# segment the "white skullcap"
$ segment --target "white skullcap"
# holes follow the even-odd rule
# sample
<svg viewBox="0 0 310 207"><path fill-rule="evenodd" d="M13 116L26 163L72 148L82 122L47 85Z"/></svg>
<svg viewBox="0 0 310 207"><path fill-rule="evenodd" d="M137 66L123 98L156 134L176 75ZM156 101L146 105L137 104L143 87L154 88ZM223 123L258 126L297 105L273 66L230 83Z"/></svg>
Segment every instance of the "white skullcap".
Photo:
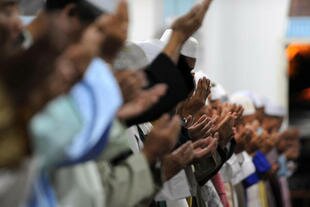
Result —
<svg viewBox="0 0 310 207"><path fill-rule="evenodd" d="M148 65L148 60L144 52L137 44L133 43L127 43L127 45L121 50L116 59L114 63L113 68L117 70L128 69L140 69Z"/></svg>
<svg viewBox="0 0 310 207"><path fill-rule="evenodd" d="M266 100L265 107L265 114L271 116L281 117L285 117L286 116L286 112L284 108L285 107L283 107L279 105L277 105L269 100Z"/></svg>
<svg viewBox="0 0 310 207"><path fill-rule="evenodd" d="M250 98L253 103L254 103L255 107L259 108L264 107L265 99L264 97L254 92L247 90L243 90L245 91L240 91L234 94L236 94L246 96Z"/></svg>
<svg viewBox="0 0 310 207"><path fill-rule="evenodd" d="M211 95L210 97L211 101L220 100L223 102L226 102L228 98L228 95L226 91L222 85L214 82L212 84L211 91Z"/></svg>
<svg viewBox="0 0 310 207"><path fill-rule="evenodd" d="M181 50L181 54L185 56L197 59L198 58L199 48L199 43L195 38L191 37L184 43L184 44ZM164 33L160 40L165 43L167 43L169 40L172 34L172 29L167 29Z"/></svg>
<svg viewBox="0 0 310 207"><path fill-rule="evenodd" d="M164 47L164 44L159 40L154 39L149 41L137 43L137 44L144 52L147 58L148 63L151 63L161 52Z"/></svg>
<svg viewBox="0 0 310 207"><path fill-rule="evenodd" d="M243 116L252 115L256 113L255 107L253 103L249 97L242 95L238 94L234 94L230 96L230 102L236 104L241 105L244 109Z"/></svg>
<svg viewBox="0 0 310 207"><path fill-rule="evenodd" d="M115 11L120 1L121 0L85 0L90 3L99 9L105 12L111 13Z"/></svg>

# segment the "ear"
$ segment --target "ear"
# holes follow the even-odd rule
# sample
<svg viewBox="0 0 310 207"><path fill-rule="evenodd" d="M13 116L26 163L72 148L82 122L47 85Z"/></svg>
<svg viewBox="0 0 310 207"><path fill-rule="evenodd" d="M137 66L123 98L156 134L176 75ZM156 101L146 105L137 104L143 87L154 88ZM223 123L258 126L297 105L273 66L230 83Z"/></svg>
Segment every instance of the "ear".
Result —
<svg viewBox="0 0 310 207"><path fill-rule="evenodd" d="M78 15L78 10L76 5L74 4L68 4L63 10L63 14L64 14L69 17L77 17Z"/></svg>

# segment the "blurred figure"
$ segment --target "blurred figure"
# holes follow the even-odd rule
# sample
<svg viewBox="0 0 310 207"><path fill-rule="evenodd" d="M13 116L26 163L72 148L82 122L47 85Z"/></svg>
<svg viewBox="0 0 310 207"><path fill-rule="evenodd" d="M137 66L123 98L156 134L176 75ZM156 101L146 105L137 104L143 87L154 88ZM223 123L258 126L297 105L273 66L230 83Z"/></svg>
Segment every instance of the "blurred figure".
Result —
<svg viewBox="0 0 310 207"><path fill-rule="evenodd" d="M18 1L16 0L3 0L1 1L0 2L0 38L1 56L5 56L9 53L13 53L13 51L19 48L16 48L16 43L18 39L18 37L22 31L23 27L20 17Z"/></svg>

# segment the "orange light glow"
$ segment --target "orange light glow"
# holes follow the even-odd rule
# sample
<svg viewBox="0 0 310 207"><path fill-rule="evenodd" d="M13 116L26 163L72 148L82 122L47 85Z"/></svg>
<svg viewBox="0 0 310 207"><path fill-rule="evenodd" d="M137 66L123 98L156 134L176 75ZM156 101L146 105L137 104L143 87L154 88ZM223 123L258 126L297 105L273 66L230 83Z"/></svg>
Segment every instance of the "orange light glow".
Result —
<svg viewBox="0 0 310 207"><path fill-rule="evenodd" d="M304 44L291 44L287 47L286 52L286 53L289 63L289 76L294 76L294 75L296 72L297 67L294 61L294 59L298 54L303 55L309 55L310 57L310 45Z"/></svg>

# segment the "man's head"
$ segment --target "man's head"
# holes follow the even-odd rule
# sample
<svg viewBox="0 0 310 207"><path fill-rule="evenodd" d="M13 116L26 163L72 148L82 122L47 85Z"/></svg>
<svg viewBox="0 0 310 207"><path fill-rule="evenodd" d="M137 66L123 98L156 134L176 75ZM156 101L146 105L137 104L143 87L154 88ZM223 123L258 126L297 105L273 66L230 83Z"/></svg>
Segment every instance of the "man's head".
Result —
<svg viewBox="0 0 310 207"><path fill-rule="evenodd" d="M265 109L264 116L262 123L264 129L270 132L275 131L279 131L282 125L284 118L286 115L285 109L282 107L278 105L277 105L270 101L266 101L265 105Z"/></svg>
<svg viewBox="0 0 310 207"><path fill-rule="evenodd" d="M266 102L265 97L264 97L260 95L255 92L247 90L242 90L237 93L248 97L249 98L250 98L254 105L256 110L256 117L259 122L262 123L263 118L265 109L265 102L264 104L265 100Z"/></svg>
<svg viewBox="0 0 310 207"><path fill-rule="evenodd" d="M47 0L45 4L45 12L48 16L48 18L51 22L51 26L52 26L54 31L59 31L63 35L67 37L72 41L77 41L80 37L85 28L96 18L92 14L91 9L86 7L83 0Z"/></svg>
<svg viewBox="0 0 310 207"><path fill-rule="evenodd" d="M0 0L0 22L1 32L2 30L6 32L6 37L3 35L0 36L1 40L0 41L6 41L12 44L16 41L22 30L22 22L19 16L20 14L18 5L18 1L10 0Z"/></svg>
<svg viewBox="0 0 310 207"><path fill-rule="evenodd" d="M222 85L218 83L214 82L212 82L211 93L209 99L209 101L211 104L216 106L222 103L224 103L228 101L228 95L226 91Z"/></svg>
<svg viewBox="0 0 310 207"><path fill-rule="evenodd" d="M237 93L235 94L234 94L229 98L231 103L235 104L240 105L242 106L244 110L242 119L243 119L244 124L250 123L248 124L250 124L256 120L256 112L255 107L251 99L248 97L244 95Z"/></svg>
<svg viewBox="0 0 310 207"><path fill-rule="evenodd" d="M294 147L295 147L297 143L298 146L300 135L300 133L298 129L293 128L289 128L280 134L279 141L277 144L277 147L278 151L282 153L289 149L289 148Z"/></svg>

